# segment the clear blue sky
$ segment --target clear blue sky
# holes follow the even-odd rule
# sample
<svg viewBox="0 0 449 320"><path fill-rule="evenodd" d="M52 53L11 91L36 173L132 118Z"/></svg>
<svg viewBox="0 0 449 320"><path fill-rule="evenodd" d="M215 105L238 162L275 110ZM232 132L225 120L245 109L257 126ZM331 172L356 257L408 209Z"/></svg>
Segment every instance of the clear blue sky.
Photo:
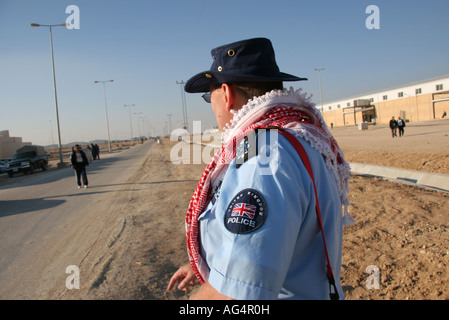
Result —
<svg viewBox="0 0 449 320"><path fill-rule="evenodd" d="M94 84L95 80L115 80L106 85L111 139L125 139L130 137L129 112L123 105L133 104L133 134L138 135L139 117L145 117L145 129L154 128L156 134L162 134L168 122L168 114L172 114L172 128L180 127L182 116L180 81L185 81L196 73L209 69L211 63L210 50L216 46L252 37L266 37L272 39L280 71L309 78L308 82L286 83L296 88L300 87L314 96L315 103L320 104L318 73L313 68L326 68L322 73L323 98L325 102L449 74L449 18L449 1L445 0L382 0L316 0L312 1L294 0L188 0L156 0L0 0L0 130L9 130L11 136L18 136L35 144L46 145L57 141L56 121L48 28L30 28L29 23L50 24L64 23L69 15L65 12L68 5L77 5L80 11L80 29L53 28L53 34L62 143L107 138L102 84ZM215 125L215 119L209 105L202 101L200 94L186 94L189 121L201 119L203 130ZM364 13L368 5L377 5L380 10L380 29L368 30L364 24L370 14Z"/></svg>

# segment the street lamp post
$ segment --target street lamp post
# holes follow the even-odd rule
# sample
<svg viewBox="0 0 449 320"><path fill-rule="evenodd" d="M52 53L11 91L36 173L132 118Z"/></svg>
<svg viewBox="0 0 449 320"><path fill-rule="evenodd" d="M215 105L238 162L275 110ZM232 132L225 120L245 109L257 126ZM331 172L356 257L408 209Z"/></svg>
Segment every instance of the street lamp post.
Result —
<svg viewBox="0 0 449 320"><path fill-rule="evenodd" d="M321 71L325 70L325 68L316 69L315 67L314 71L318 71L319 75L319 79L320 91L321 107L321 111L323 114L323 101L322 92L321 75Z"/></svg>
<svg viewBox="0 0 449 320"><path fill-rule="evenodd" d="M129 107L129 114L130 124L131 138L131 142L133 139L132 123L131 111L131 107L136 105L134 104L130 104L132 105L124 105L124 107Z"/></svg>
<svg viewBox="0 0 449 320"><path fill-rule="evenodd" d="M137 112L139 113L135 113L133 114L137 116L138 131L139 137L139 141L140 139L141 133L139 120L139 116L143 114L143 112Z"/></svg>
<svg viewBox="0 0 449 320"><path fill-rule="evenodd" d="M111 152L110 134L109 129L108 113L107 108L106 94L106 90L105 83L108 82L112 82L115 80L108 80L104 81L94 81L94 83L101 83L103 84L104 94L104 101L105 107L106 121L108 140L108 151Z"/></svg>
<svg viewBox="0 0 449 320"><path fill-rule="evenodd" d="M50 32L51 55L52 63L53 79L54 91L55 101L56 111L57 125L58 133L59 151L59 155L60 161L58 164L58 168L64 167L65 165L63 161L62 150L61 138L60 129L59 115L58 104L57 94L56 81L55 71L54 56L53 48L52 31L52 27L56 27L60 26L63 27L67 27L67 23L52 25L43 25L35 23L31 23L30 26L34 28L43 27L48 27Z"/></svg>
<svg viewBox="0 0 449 320"><path fill-rule="evenodd" d="M142 133L140 137L140 141L142 138L142 136L145 137L145 121L147 118L146 116L143 116L138 118L138 120L139 118L142 124ZM139 126L139 133L140 131L140 122L138 122Z"/></svg>

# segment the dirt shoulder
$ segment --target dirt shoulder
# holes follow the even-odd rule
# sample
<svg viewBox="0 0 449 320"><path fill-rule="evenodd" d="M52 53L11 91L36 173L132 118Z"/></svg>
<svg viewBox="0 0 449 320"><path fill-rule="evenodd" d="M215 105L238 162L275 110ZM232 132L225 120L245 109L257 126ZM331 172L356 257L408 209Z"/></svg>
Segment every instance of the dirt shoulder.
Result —
<svg viewBox="0 0 449 320"><path fill-rule="evenodd" d="M105 224L105 230L99 230L100 234L89 255L78 264L83 276L80 290L66 290L51 292L49 299L114 299L137 300L148 299L152 300L183 299L189 297L182 292L174 291L170 293L165 291L171 276L182 264L188 263L185 242L185 212L204 166L200 165L175 165L170 160L170 150L177 143L164 139L163 143L152 146L150 154L139 169L127 180L124 189L101 201L108 204L101 210L108 213L103 218L111 219L111 223Z"/></svg>

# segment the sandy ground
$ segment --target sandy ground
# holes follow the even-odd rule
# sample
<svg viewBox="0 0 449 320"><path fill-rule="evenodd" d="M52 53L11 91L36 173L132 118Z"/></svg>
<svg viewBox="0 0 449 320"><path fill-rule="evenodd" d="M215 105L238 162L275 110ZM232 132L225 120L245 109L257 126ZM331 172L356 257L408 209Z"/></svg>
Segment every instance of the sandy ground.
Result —
<svg viewBox="0 0 449 320"><path fill-rule="evenodd" d="M344 240L342 278L346 300L372 299L449 299L449 194L421 189L413 186L372 178L353 176L350 185L351 214L358 222L344 229ZM109 207L121 223L121 227L112 240L109 235L108 245L101 249L101 261L93 262L84 261L79 267L85 269L81 290L49 293L49 299L187 299L189 295L178 291L166 292L166 287L171 276L178 267L188 262L185 246L184 219L188 203L206 164L175 165L170 160L170 150L177 143L165 139L162 144L155 145L146 161L128 182L140 186L121 193L111 200ZM406 126L406 136L393 139L388 128L377 126L361 132L356 127L346 128L334 128L332 132L345 152L347 161L393 166L409 169L449 174L449 121L435 121L427 123ZM380 289L370 289L366 282L371 275L366 272L369 266L376 266L380 277Z"/></svg>
<svg viewBox="0 0 449 320"><path fill-rule="evenodd" d="M426 122L414 124L408 124L405 129L405 133L404 137L400 137L392 138L390 129L385 126L369 126L368 130L360 131L353 127L336 128L331 131L344 151L346 160L350 162L368 163L378 165L395 167L399 168L445 174L449 174L449 120L440 120L438 121Z"/></svg>
<svg viewBox="0 0 449 320"><path fill-rule="evenodd" d="M376 179L353 176L350 185L351 213L358 222L344 229L344 240L342 278L346 299L445 299L449 299L449 194L440 192L428 191L411 186ZM409 124L405 129L405 137L392 138L389 129L385 127L371 127L366 131L359 131L352 128L335 129L333 133L345 152L345 156L348 161L380 165L445 174L449 174L449 121L436 121L417 124ZM367 281L371 275L366 273L369 266L377 266L381 282L379 289L368 289Z"/></svg>

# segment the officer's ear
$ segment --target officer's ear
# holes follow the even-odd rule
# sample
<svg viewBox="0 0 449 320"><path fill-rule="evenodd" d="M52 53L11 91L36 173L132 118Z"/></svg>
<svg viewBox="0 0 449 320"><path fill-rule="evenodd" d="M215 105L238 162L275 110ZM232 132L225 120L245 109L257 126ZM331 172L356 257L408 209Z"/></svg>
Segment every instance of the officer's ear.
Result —
<svg viewBox="0 0 449 320"><path fill-rule="evenodd" d="M226 111L230 112L232 110L239 110L242 106L246 104L246 102L244 98L240 93L236 87L231 84L225 84L222 84L222 90L224 94Z"/></svg>
<svg viewBox="0 0 449 320"><path fill-rule="evenodd" d="M225 105L225 108L227 112L231 112L229 111L233 109L234 98L235 100L234 94L235 94L233 90L232 85L224 83L221 88L223 92L223 96Z"/></svg>

